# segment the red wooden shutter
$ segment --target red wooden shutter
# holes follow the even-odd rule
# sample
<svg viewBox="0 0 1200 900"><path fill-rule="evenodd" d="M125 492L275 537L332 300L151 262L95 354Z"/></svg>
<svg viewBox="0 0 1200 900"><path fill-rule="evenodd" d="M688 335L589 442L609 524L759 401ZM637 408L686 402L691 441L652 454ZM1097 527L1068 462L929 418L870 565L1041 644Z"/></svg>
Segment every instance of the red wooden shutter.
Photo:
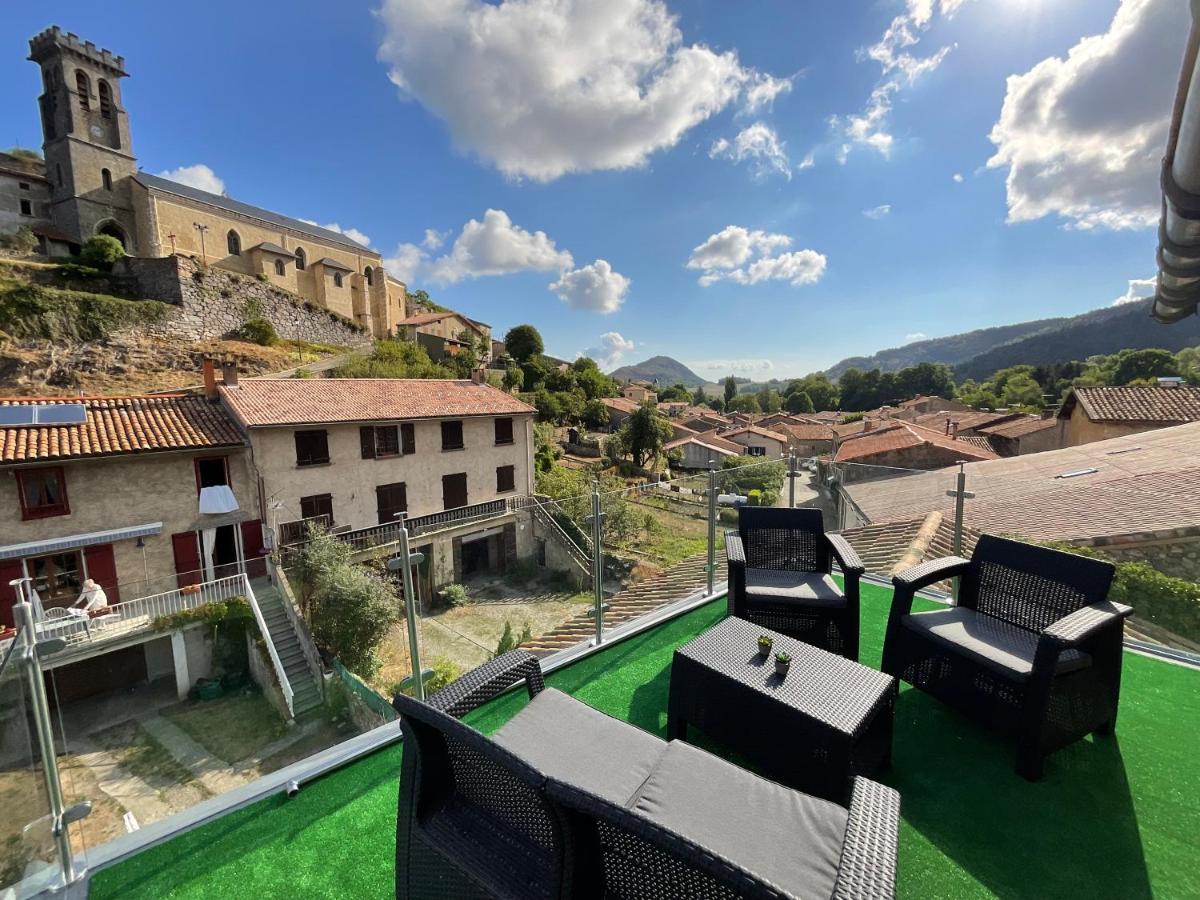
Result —
<svg viewBox="0 0 1200 900"><path fill-rule="evenodd" d="M83 552L88 576L103 588L110 604L120 603L118 582L112 545L108 544L102 544L85 547Z"/></svg>
<svg viewBox="0 0 1200 900"><path fill-rule="evenodd" d="M266 564L263 554L264 549L262 524L261 520L253 520L241 523L242 544L247 574L253 578L266 576Z"/></svg>
<svg viewBox="0 0 1200 900"><path fill-rule="evenodd" d="M0 627L14 627L14 619L12 607L16 601L15 589L9 586L9 582L24 577L21 560L17 559L0 561Z"/></svg>
<svg viewBox="0 0 1200 900"><path fill-rule="evenodd" d="M201 563L198 535L190 531L171 535L178 586L182 587L198 583L202 580Z"/></svg>

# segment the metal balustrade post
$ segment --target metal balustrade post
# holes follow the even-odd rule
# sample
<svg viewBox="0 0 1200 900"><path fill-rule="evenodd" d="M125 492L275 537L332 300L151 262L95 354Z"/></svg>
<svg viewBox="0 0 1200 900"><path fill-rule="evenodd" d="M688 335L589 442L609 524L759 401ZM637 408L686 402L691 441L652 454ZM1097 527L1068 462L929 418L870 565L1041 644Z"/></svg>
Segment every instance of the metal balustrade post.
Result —
<svg viewBox="0 0 1200 900"><path fill-rule="evenodd" d="M788 505L790 509L795 509L795 484L797 476L796 457L794 448L789 448L788 455Z"/></svg>
<svg viewBox="0 0 1200 900"><path fill-rule="evenodd" d="M718 507L717 482L717 472L715 460L710 460L708 474L708 495L707 574L707 595L712 596L715 590L716 552L717 512Z"/></svg>
<svg viewBox="0 0 1200 900"><path fill-rule="evenodd" d="M593 594L595 627L595 644L599 645L603 640L603 608L604 604L603 585L603 519L605 515L602 510L602 499L598 489L592 492L592 513L588 520L591 524L593 552L592 567Z"/></svg>
<svg viewBox="0 0 1200 900"><path fill-rule="evenodd" d="M953 555L962 557L963 547L964 511L965 499L974 498L974 494L966 490L965 460L958 460L959 470L956 477L956 488L952 491L948 491L947 495L955 498L955 515L953 533ZM959 589L959 577L954 577L952 584L952 596L957 602Z"/></svg>
<svg viewBox="0 0 1200 900"><path fill-rule="evenodd" d="M25 578L9 582L16 590L18 601L13 607L15 621L18 626L18 643L16 660L24 667L30 699L30 710L35 729L50 811L51 833L55 843L64 887L73 884L83 873L76 870L70 842L69 825L91 813L91 803L86 802L67 808L65 803L58 769L51 714L39 656L61 651L67 643L61 637L38 641L33 608L25 599L24 584L31 579Z"/></svg>
<svg viewBox="0 0 1200 900"><path fill-rule="evenodd" d="M416 698L423 701L425 697L416 618L419 599L416 585L412 576L412 566L424 561L424 553L411 553L408 529L405 524L404 514L401 512L399 535L399 555L389 560L387 564L390 571L401 570L405 605L405 616L409 643L410 657Z"/></svg>

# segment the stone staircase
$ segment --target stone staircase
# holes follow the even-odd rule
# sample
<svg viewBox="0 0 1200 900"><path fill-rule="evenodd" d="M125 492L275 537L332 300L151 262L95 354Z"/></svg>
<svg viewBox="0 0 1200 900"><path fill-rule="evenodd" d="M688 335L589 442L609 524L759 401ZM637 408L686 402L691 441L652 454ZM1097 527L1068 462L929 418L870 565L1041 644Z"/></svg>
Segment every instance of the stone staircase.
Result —
<svg viewBox="0 0 1200 900"><path fill-rule="evenodd" d="M283 597L275 586L264 583L255 587L255 595L266 622L272 640L293 692L293 710L296 718L322 705L321 690L308 665L298 636L283 606Z"/></svg>
<svg viewBox="0 0 1200 900"><path fill-rule="evenodd" d="M670 603L684 598L706 587L706 555L697 555L684 560L654 577L631 584L607 599L603 623L607 629L647 614ZM521 645L525 649L541 657L592 638L596 630L590 607L587 611L576 616L553 629ZM716 584L723 586L727 578L723 554L718 554L717 563Z"/></svg>

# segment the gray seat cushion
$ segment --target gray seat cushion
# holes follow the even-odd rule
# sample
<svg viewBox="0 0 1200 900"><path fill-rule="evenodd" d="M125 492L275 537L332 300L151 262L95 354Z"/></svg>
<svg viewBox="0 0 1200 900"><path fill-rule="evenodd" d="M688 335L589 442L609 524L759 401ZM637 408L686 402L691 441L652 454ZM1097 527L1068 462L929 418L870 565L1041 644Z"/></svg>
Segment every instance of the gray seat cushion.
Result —
<svg viewBox="0 0 1200 900"><path fill-rule="evenodd" d="M774 601L794 601L801 605L813 607L838 608L844 605L845 599L836 582L828 574L759 569L746 569L746 591L747 600Z"/></svg>
<svg viewBox="0 0 1200 900"><path fill-rule="evenodd" d="M808 898L829 898L833 894L848 818L847 811L834 803L791 790L738 767L687 743L674 740L628 806L636 813L751 872L793 896Z"/></svg>
<svg viewBox="0 0 1200 900"><path fill-rule="evenodd" d="M553 688L546 688L494 735L493 740L548 776L597 795L618 805L624 805L648 776L667 746L666 742L629 724L604 714Z"/></svg>
<svg viewBox="0 0 1200 900"><path fill-rule="evenodd" d="M1031 673L1039 635L967 608L954 607L947 609L908 615L901 620L906 627L926 633L941 643L952 646L987 666L1005 675L1026 679ZM1092 664L1090 655L1070 647L1059 654L1056 672L1063 673L1079 670Z"/></svg>

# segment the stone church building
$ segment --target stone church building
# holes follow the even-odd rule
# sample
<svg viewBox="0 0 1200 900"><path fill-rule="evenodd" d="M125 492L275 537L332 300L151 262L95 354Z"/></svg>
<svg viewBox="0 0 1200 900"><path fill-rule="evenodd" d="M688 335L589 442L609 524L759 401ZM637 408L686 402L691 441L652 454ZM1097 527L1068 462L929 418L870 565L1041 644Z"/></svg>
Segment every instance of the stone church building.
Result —
<svg viewBox="0 0 1200 900"><path fill-rule="evenodd" d="M39 99L43 136L43 161L0 154L0 230L9 231L26 224L37 236L46 255L68 255L95 234L108 234L121 242L131 257L188 256L210 265L262 279L361 324L376 338L392 335L407 314L405 285L385 274L380 254L334 231L139 171L132 147L130 121L121 96L121 79L127 76L123 58L54 26L30 39L30 59L41 68L43 93Z"/></svg>

